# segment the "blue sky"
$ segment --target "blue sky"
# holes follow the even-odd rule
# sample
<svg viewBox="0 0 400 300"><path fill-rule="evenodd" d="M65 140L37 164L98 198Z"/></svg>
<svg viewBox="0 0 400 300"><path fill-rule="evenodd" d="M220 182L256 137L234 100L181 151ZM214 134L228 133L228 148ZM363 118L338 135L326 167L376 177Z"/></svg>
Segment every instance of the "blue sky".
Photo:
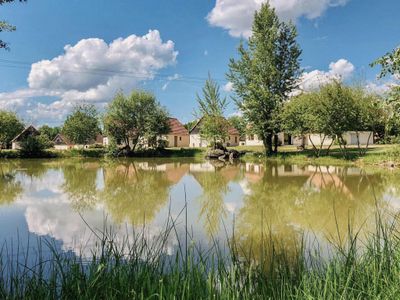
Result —
<svg viewBox="0 0 400 300"><path fill-rule="evenodd" d="M107 1L103 0L81 1L28 0L26 4L17 3L0 7L0 19L4 19L17 26L17 31L12 33L1 33L0 38L10 43L10 51L0 51L0 108L17 111L27 123L58 125L73 106L82 101L94 103L101 109L119 89L128 92L134 88L142 88L154 92L160 102L167 107L171 114L186 122L193 119L192 112L196 106L195 95L200 91L208 72L220 83L222 91L227 83L225 75L229 58L236 56L236 48L241 38L248 37L253 12L263 0L231 0L205 1L185 0ZM400 12L400 0L270 0L281 18L296 22L299 33L299 42L303 50L302 65L305 71L303 88L310 89L338 75L348 81L357 81L380 91L385 90L385 83L375 81L378 70L369 68L370 62L399 45ZM232 103L227 114L235 113L235 107ZM231 95L227 85L223 94Z"/></svg>

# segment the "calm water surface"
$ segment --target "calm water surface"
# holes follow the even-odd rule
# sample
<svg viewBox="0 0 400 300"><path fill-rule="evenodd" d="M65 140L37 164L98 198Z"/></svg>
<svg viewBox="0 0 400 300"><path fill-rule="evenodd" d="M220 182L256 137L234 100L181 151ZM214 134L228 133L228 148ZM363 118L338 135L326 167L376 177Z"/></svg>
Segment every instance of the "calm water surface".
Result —
<svg viewBox="0 0 400 300"><path fill-rule="evenodd" d="M205 247L210 246L215 239L225 240L234 233L243 249L255 247L266 233L289 249L305 235L322 246L329 241L341 242L348 232L349 224L363 234L373 230L375 210L379 209L394 215L400 208L400 174L383 170L368 171L356 168L326 167L247 163L224 166L190 160L124 160L116 162L71 159L47 161L43 160L0 161L0 241L6 241L8 245L16 245L36 251L34 240L38 237L49 239L61 250L77 254L89 255L96 239L92 231L101 232L106 224L122 235L146 227L146 237L151 239L164 229L169 218L176 220L176 236L185 236L185 228L189 229L191 239ZM171 238L165 252L172 253L179 247L176 238Z"/></svg>

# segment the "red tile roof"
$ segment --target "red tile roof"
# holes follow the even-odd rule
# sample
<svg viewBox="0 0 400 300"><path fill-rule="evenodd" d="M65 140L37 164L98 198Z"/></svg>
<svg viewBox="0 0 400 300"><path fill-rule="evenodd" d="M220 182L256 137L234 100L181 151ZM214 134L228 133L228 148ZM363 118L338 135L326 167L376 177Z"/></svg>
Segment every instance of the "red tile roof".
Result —
<svg viewBox="0 0 400 300"><path fill-rule="evenodd" d="M169 134L174 135L189 135L189 133L187 129L180 123L178 119L174 118L169 118L169 122L170 130Z"/></svg>
<svg viewBox="0 0 400 300"><path fill-rule="evenodd" d="M239 131L235 128L234 127L230 127L228 130L228 134L231 135L240 135Z"/></svg>

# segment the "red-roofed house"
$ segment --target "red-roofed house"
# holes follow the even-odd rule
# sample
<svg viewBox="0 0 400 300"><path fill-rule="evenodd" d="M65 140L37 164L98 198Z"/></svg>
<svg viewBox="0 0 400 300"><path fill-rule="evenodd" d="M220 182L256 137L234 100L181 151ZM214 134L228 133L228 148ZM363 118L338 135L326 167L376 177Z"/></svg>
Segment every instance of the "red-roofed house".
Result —
<svg viewBox="0 0 400 300"><path fill-rule="evenodd" d="M169 122L170 130L169 134L163 136L163 137L167 142L167 147L189 147L189 134L188 130L184 127L178 119L174 118L169 118Z"/></svg>

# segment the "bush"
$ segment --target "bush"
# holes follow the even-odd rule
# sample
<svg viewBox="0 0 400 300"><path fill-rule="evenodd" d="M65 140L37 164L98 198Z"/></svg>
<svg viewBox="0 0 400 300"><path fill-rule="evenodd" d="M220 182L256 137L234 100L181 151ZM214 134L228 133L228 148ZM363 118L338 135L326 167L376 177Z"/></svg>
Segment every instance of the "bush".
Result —
<svg viewBox="0 0 400 300"><path fill-rule="evenodd" d="M44 150L48 148L49 145L48 140L45 136L40 135L38 136L28 136L25 140L21 142L21 147L20 151L23 157L24 156L30 156L28 157L35 156L39 156L43 154Z"/></svg>

